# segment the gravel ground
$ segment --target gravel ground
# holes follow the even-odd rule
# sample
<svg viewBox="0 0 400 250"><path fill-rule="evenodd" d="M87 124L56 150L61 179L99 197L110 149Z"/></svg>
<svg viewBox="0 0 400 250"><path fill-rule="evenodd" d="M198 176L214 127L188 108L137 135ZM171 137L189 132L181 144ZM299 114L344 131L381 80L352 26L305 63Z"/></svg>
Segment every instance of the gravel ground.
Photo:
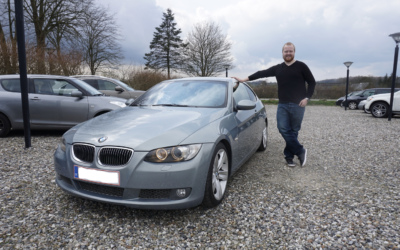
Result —
<svg viewBox="0 0 400 250"><path fill-rule="evenodd" d="M319 106L307 107L299 139L309 151L306 167L287 168L283 158L284 142L276 128L276 106L268 105L267 110L270 123L269 130L269 144L266 152L256 154L231 178L226 199L219 207L208 210L198 207L186 210L164 211L139 210L99 203L70 196L64 193L55 185L52 156L62 132L33 132L31 149L25 150L23 134L16 131L6 138L0 138L0 198L1 202L0 225L0 249L198 249L400 249L400 218L399 214L400 196L400 148L399 143L400 117L394 117L390 123L385 119L376 119L359 111L345 111L338 107L327 107Z"/></svg>

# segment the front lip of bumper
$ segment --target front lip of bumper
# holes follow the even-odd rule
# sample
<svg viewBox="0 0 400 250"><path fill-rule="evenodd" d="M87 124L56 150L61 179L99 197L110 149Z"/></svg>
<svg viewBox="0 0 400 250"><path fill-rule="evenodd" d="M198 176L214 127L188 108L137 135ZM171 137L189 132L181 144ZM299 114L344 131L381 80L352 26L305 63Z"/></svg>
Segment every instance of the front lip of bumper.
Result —
<svg viewBox="0 0 400 250"><path fill-rule="evenodd" d="M81 189L78 180L74 180L73 169L75 165L82 166L86 166L73 161L71 157L70 150L62 151L59 147L54 154L54 164L56 173L70 179L72 185L60 179L56 178L57 185L64 191L75 196L100 202L118 205L141 209L183 209L199 205L203 200L205 185L206 181L212 154L214 147L214 143L207 143L202 145L201 149L196 157L190 161L178 163L168 163L164 164L143 162L143 159L147 152L135 152L134 156L131 161L127 166L120 168L111 168L99 167L99 169L104 169L120 171L121 183L120 188L124 188L124 192L122 197L116 197L92 192ZM176 189L178 188L191 188L191 192L188 197L181 199L147 199L139 198L138 195L141 189ZM172 165L167 171L161 169L167 165ZM98 168L95 162L93 168ZM136 192L136 195L126 195ZM112 185L103 185L107 187Z"/></svg>

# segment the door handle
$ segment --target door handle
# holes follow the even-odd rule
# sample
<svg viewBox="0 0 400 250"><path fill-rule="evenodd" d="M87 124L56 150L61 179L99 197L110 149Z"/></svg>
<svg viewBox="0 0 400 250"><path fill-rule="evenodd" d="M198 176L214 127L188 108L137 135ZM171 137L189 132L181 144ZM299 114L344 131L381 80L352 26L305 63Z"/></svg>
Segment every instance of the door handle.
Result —
<svg viewBox="0 0 400 250"><path fill-rule="evenodd" d="M29 100L40 100L40 98L38 97L34 97Z"/></svg>

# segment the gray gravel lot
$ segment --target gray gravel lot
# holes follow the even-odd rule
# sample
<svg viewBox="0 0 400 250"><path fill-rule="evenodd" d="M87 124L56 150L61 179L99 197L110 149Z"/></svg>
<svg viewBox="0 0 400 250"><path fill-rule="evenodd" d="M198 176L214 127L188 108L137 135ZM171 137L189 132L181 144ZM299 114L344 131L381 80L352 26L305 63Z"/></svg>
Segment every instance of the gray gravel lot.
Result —
<svg viewBox="0 0 400 250"><path fill-rule="evenodd" d="M218 208L208 210L198 207L192 209L169 211L153 211L139 210L99 203L70 196L57 187L54 181L53 154L62 132L33 132L32 149L24 150L23 132L12 132L8 138L0 138L0 249L198 249L346 249L400 249L400 218L399 214L400 196L400 117L394 117L390 123L385 119L376 119L359 111L345 111L339 107L307 106L302 129L299 136L300 140L309 151L306 167L287 168L283 158L284 142L276 128L276 105L268 105L267 110L269 121L269 144L266 152L256 154L231 178L226 199Z"/></svg>

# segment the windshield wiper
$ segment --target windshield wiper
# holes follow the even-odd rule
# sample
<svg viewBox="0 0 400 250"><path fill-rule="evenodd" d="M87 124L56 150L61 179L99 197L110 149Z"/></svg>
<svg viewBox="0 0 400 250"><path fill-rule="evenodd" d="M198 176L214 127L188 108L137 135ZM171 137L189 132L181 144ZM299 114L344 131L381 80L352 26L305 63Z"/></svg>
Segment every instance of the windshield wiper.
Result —
<svg viewBox="0 0 400 250"><path fill-rule="evenodd" d="M188 107L188 105L174 104L155 104L151 106L167 106L182 107Z"/></svg>

